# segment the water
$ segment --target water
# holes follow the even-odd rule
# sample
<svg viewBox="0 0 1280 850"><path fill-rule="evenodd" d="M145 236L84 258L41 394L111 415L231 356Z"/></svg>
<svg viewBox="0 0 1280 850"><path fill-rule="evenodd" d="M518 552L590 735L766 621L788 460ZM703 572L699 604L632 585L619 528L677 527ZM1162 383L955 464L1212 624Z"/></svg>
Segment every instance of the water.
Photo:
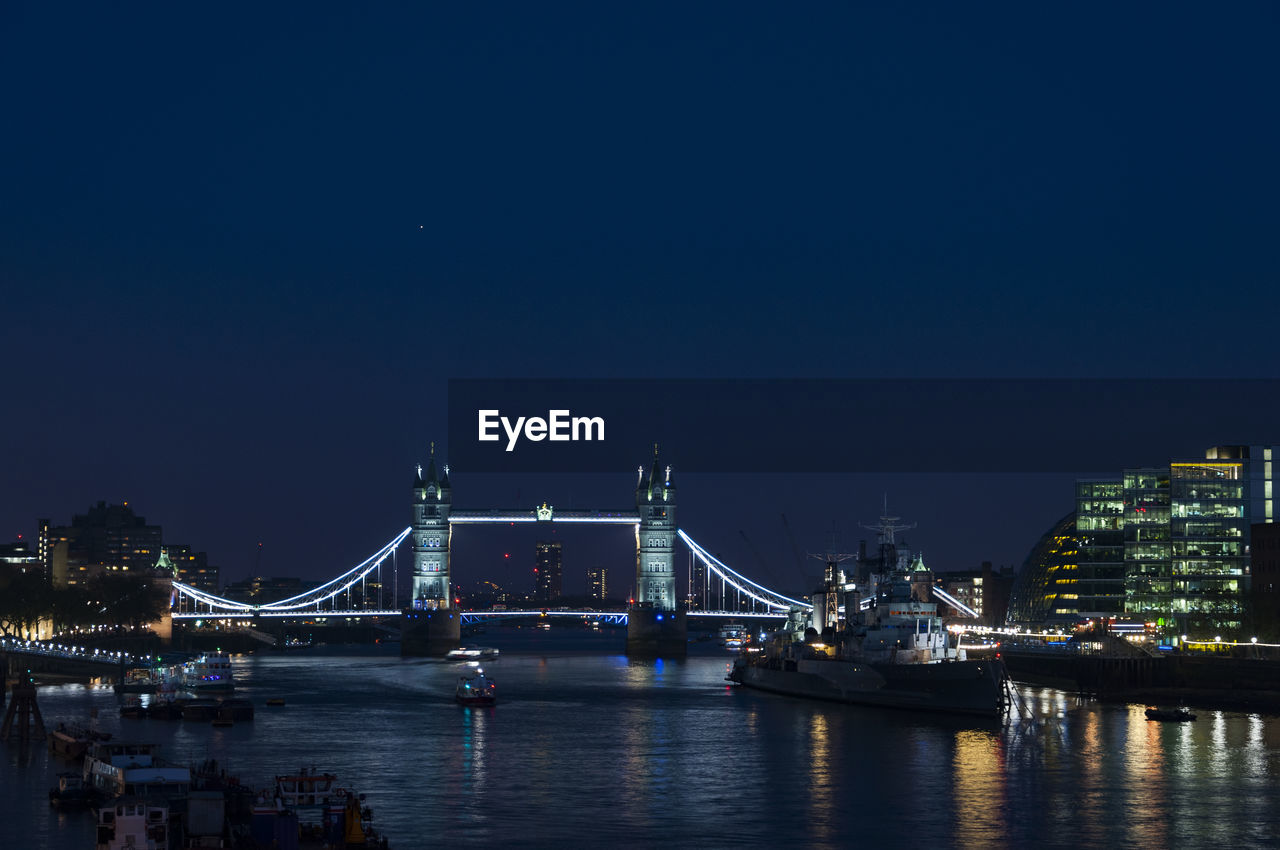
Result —
<svg viewBox="0 0 1280 850"><path fill-rule="evenodd" d="M204 723L121 719L110 686L42 686L38 697L46 721L86 719L96 707L101 727L127 739L158 741L173 760L216 758L244 781L267 784L273 775L315 765L363 793L395 850L425 846L753 846L844 847L1205 846L1256 847L1280 845L1280 811L1272 803L1280 768L1280 717L1203 710L1194 724L1146 722L1140 706L1097 705L1054 690L1022 689L1039 722L1027 728L797 700L729 687L723 680L729 653L701 643L684 662L631 662L621 655L621 636L511 631L487 634L482 641L504 648L502 659L485 667L500 685L498 706L467 710L452 703L456 664L398 657L395 646L327 649L237 658L238 694L256 702L256 721L221 730ZM81 812L60 812L47 805L47 790L66 766L38 744L3 744L1 847L92 848L92 816ZM268 696L284 696L287 707L265 708Z"/></svg>

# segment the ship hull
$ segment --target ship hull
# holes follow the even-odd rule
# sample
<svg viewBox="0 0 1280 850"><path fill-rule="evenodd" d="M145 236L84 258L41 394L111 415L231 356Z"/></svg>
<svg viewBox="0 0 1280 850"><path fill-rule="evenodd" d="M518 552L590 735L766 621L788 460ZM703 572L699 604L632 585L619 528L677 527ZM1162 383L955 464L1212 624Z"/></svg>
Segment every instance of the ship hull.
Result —
<svg viewBox="0 0 1280 850"><path fill-rule="evenodd" d="M1002 709L1004 679L999 661L957 661L921 664L893 664L811 659L792 662L737 663L729 677L743 686L785 695L872 706L997 717Z"/></svg>

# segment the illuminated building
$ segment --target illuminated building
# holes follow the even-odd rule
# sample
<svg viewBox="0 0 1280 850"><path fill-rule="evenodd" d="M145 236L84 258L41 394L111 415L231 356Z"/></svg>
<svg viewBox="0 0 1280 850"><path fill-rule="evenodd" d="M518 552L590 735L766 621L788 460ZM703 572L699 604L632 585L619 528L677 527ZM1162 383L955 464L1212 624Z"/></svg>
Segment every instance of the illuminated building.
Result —
<svg viewBox="0 0 1280 850"><path fill-rule="evenodd" d="M209 566L207 552L193 552L190 546L177 544L165 544L164 551L172 565L177 580L202 590L216 593L219 588L219 571L217 566Z"/></svg>
<svg viewBox="0 0 1280 850"><path fill-rule="evenodd" d="M538 541L535 546L535 585L534 596L535 600L548 601L560 598L562 594L562 554L560 542Z"/></svg>
<svg viewBox="0 0 1280 850"><path fill-rule="evenodd" d="M603 600L608 598L607 567L595 567L587 569L587 594L590 599L597 600Z"/></svg>
<svg viewBox="0 0 1280 850"><path fill-rule="evenodd" d="M32 549L29 541L20 538L12 543L0 544L0 563L24 573L37 571L44 574L44 565L36 550Z"/></svg>
<svg viewBox="0 0 1280 850"><path fill-rule="evenodd" d="M110 505L101 501L85 514L73 516L71 526L50 527L47 520L41 520L39 550L45 554L46 568L56 584L80 584L89 577L107 571L147 571L159 560L162 541L162 531L159 526L147 525L145 518L136 515L127 502L121 505ZM65 548L65 562L58 550L61 543Z"/></svg>
<svg viewBox="0 0 1280 850"><path fill-rule="evenodd" d="M1249 596L1251 523L1268 524L1274 522L1271 446L1215 446L1208 450L1204 459L1173 460L1167 466L1126 469L1119 479L1080 480L1076 484L1076 509L1037 544L1020 574L1009 618L1030 624L1050 619L1127 617L1150 623L1165 643L1177 644L1183 634L1201 636L1240 632L1244 627Z"/></svg>

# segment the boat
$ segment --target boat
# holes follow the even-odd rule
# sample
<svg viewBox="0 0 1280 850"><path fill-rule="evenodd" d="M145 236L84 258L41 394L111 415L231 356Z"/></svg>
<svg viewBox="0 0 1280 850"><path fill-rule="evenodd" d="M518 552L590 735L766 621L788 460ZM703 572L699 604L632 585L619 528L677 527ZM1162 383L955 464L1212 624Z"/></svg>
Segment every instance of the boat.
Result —
<svg viewBox="0 0 1280 850"><path fill-rule="evenodd" d="M499 654L499 650L492 647L460 646L445 653L448 660L493 660L497 658Z"/></svg>
<svg viewBox="0 0 1280 850"><path fill-rule="evenodd" d="M1187 708L1183 707L1173 708L1166 708L1148 707L1145 711L1145 715L1148 720L1179 722L1195 721L1197 716Z"/></svg>
<svg viewBox="0 0 1280 850"><path fill-rule="evenodd" d="M482 669L477 667L473 673L462 675L458 680L455 691L455 700L460 704L466 706L490 706L496 703L496 683L485 675Z"/></svg>
<svg viewBox="0 0 1280 850"><path fill-rule="evenodd" d="M48 746L51 753L66 759L75 761L83 757L92 743L99 740L105 741L110 739L111 735L86 728L77 724L60 723L47 735Z"/></svg>
<svg viewBox="0 0 1280 850"><path fill-rule="evenodd" d="M811 596L812 609L792 608L786 628L773 635L762 651L751 648L735 660L728 679L744 686L787 695L885 707L998 717L1005 707L1006 674L1000 659L971 661L946 632L935 602L925 601L931 582L913 580L913 572L926 572L919 557L912 565L881 573L868 573L866 593L847 579L834 556L827 561L824 584Z"/></svg>
<svg viewBox="0 0 1280 850"><path fill-rule="evenodd" d="M306 807L323 806L330 796L338 796L340 789L334 785L338 777L334 774L317 772L314 767L309 770L303 766L297 773L276 776L273 801L279 806L291 809Z"/></svg>
<svg viewBox="0 0 1280 850"><path fill-rule="evenodd" d="M217 700L209 698L198 698L180 702L181 708L181 716L183 720L202 722L214 720L220 706Z"/></svg>
<svg viewBox="0 0 1280 850"><path fill-rule="evenodd" d="M206 653L183 665L182 676L182 684L185 689L198 692L217 691L229 691L234 689L234 680L231 662L227 653L220 652Z"/></svg>
<svg viewBox="0 0 1280 850"><path fill-rule="evenodd" d="M86 755L83 774L84 781L97 793L108 800L129 796L157 797L167 799L184 799L188 794L191 778L189 768L169 764L158 757L158 745L147 743L113 742L95 742Z"/></svg>
<svg viewBox="0 0 1280 850"><path fill-rule="evenodd" d="M139 797L132 797L116 800L98 810L96 850L121 850L139 848L150 850L166 850L170 847L169 822L169 805L166 801Z"/></svg>
<svg viewBox="0 0 1280 850"><path fill-rule="evenodd" d="M144 718L149 715L149 711L148 707L144 705L140 697L133 696L123 702L119 709L121 717L138 718Z"/></svg>
<svg viewBox="0 0 1280 850"><path fill-rule="evenodd" d="M365 795L336 784L337 775L318 772L314 767L309 770L304 768L293 774L275 776L274 790L261 789L250 809L251 815L249 837L256 847L387 847L387 841L372 826L373 812L365 804Z"/></svg>
<svg viewBox="0 0 1280 850"><path fill-rule="evenodd" d="M85 783L82 773L64 772L58 774L58 785L50 789L49 794L50 804L61 807L76 807L89 805L96 800L97 796L91 787Z"/></svg>
<svg viewBox="0 0 1280 850"><path fill-rule="evenodd" d="M117 693L155 693L160 683L160 678L157 673L148 667L140 667L127 670L122 680L113 687Z"/></svg>
<svg viewBox="0 0 1280 850"><path fill-rule="evenodd" d="M270 707L282 707L286 705L286 700L281 697L266 698L265 704Z"/></svg>
<svg viewBox="0 0 1280 850"><path fill-rule="evenodd" d="M748 631L744 625L739 623L726 623L719 629L719 641L721 645L730 648L740 648L748 641L749 635Z"/></svg>

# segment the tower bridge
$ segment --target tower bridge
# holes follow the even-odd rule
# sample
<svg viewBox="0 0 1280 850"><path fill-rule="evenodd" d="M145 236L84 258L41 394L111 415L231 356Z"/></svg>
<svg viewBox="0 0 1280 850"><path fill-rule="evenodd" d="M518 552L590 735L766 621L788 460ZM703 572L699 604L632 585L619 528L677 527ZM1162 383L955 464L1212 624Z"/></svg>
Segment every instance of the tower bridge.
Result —
<svg viewBox="0 0 1280 850"><path fill-rule="evenodd" d="M412 554L411 604L402 614L402 653L413 655L441 655L458 644L463 620L496 616L498 612L463 612L452 599L452 531L455 524L606 524L634 526L636 554L635 597L625 616L628 655L682 656L686 652L688 616L738 616L781 617L794 607L811 608L810 603L778 593L732 569L696 542L676 522L676 490L670 466L660 465L656 447L650 470L638 467L633 508L610 510L559 510L546 503L527 509L455 510L448 464L437 470L433 450L425 472L419 465L411 489L412 523L369 558L318 587L283 600L260 604L230 600L174 580L173 607L174 618L331 617L386 616L402 612L351 609L351 591L373 573L379 581L384 563L407 541ZM679 604L676 576L677 539L713 575L750 606L750 611L688 612ZM529 616L530 612L503 612L515 616ZM579 616L586 612L547 612ZM349 604L340 609L344 594Z"/></svg>

